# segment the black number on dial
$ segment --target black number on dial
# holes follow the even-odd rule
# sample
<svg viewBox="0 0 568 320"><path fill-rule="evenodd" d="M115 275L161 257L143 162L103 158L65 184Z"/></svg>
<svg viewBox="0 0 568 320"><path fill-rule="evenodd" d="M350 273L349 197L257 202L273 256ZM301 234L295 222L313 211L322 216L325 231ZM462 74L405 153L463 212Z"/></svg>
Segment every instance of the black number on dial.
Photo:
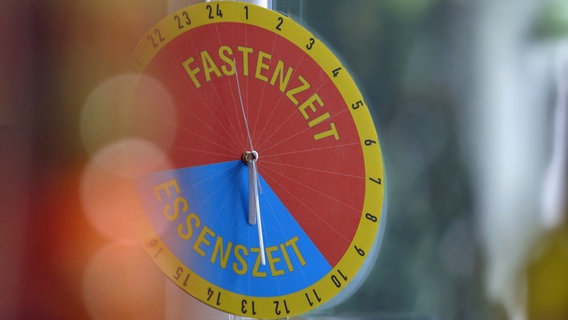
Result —
<svg viewBox="0 0 568 320"><path fill-rule="evenodd" d="M275 306L275 313L276 315L280 315L284 312L285 314L289 314L291 312L289 308L286 300L281 300L283 301L273 301L273 302Z"/></svg>
<svg viewBox="0 0 568 320"><path fill-rule="evenodd" d="M370 177L369 179L373 182L374 182L380 185L382 184L382 179L380 178L375 178L377 179Z"/></svg>
<svg viewBox="0 0 568 320"><path fill-rule="evenodd" d="M370 139L366 139L364 142L366 146L370 146L377 143L375 140Z"/></svg>
<svg viewBox="0 0 568 320"><path fill-rule="evenodd" d="M208 11L208 18L210 19L214 19L215 17L216 16L222 18L223 16L223 14L219 4L216 4L215 9L215 13L211 5L207 5L206 8Z"/></svg>
<svg viewBox="0 0 568 320"><path fill-rule="evenodd" d="M317 303L319 303L323 300L321 298L315 289L313 289L312 292L313 294L309 293L311 292L307 292L306 291L305 296L309 305L312 306Z"/></svg>
<svg viewBox="0 0 568 320"><path fill-rule="evenodd" d="M207 301L209 301L215 296L215 292L216 294L216 302L215 302L217 306L220 306L221 304L221 292L216 292L211 288L208 288L207 295Z"/></svg>
<svg viewBox="0 0 568 320"><path fill-rule="evenodd" d="M172 277L176 280L180 280L180 278L182 278L184 273L184 269L182 267L178 267L174 276ZM182 283L184 287L188 285L188 281L190 277L190 273L186 273L184 279L183 283Z"/></svg>
<svg viewBox="0 0 568 320"><path fill-rule="evenodd" d="M191 24L191 20L188 13L185 11L183 11L181 15L182 16L176 15L174 15L174 20L176 21L178 29L182 29L186 26L192 25Z"/></svg>
<svg viewBox="0 0 568 320"><path fill-rule="evenodd" d="M366 213L366 216L365 214L366 219L372 222L377 222L378 220L377 216L373 215L370 213Z"/></svg>
<svg viewBox="0 0 568 320"><path fill-rule="evenodd" d="M306 46L307 49L310 50L312 49L315 42L315 39L312 37L310 37L308 44Z"/></svg>
<svg viewBox="0 0 568 320"><path fill-rule="evenodd" d="M354 248L358 254L362 257L365 256L366 252L362 249L357 246L354 246Z"/></svg>
<svg viewBox="0 0 568 320"><path fill-rule="evenodd" d="M151 42L153 48L157 48L161 42L165 41L165 39L162 35L159 29L154 29L152 33L152 34L146 36L147 40Z"/></svg>
<svg viewBox="0 0 568 320"><path fill-rule="evenodd" d="M360 100L352 104L352 109L356 110L357 109L362 106L364 106L364 104L362 100Z"/></svg>
<svg viewBox="0 0 568 320"><path fill-rule="evenodd" d="M337 275L331 275L330 279L337 288L343 287L342 286L348 279L348 277L347 276L343 274L341 270L337 269Z"/></svg>
<svg viewBox="0 0 568 320"><path fill-rule="evenodd" d="M339 74L339 73L342 69L342 67L339 67L333 70L332 71L333 77L337 77Z"/></svg>
<svg viewBox="0 0 568 320"><path fill-rule="evenodd" d="M248 314L249 312L253 315L256 315L255 302L254 300L249 301L245 299L244 298L241 302L241 312L244 314Z"/></svg>

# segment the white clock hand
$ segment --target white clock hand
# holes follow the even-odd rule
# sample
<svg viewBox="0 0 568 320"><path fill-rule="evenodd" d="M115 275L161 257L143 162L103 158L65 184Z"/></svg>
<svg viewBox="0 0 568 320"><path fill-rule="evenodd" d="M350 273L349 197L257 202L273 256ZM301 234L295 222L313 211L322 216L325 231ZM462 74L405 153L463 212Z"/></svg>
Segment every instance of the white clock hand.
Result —
<svg viewBox="0 0 568 320"><path fill-rule="evenodd" d="M251 155L252 161L248 164L249 188L249 224L250 222L251 216L254 216L256 221L258 233L260 254L261 258L262 265L266 264L264 244L263 238L261 217L260 213L259 198L258 196L259 192L259 185L258 172L256 167L256 163L258 159L258 155L255 151L251 151Z"/></svg>
<svg viewBox="0 0 568 320"><path fill-rule="evenodd" d="M253 225L257 223L257 217L260 211L259 208L259 204L258 193L259 193L257 181L258 181L258 174L256 168L256 162L258 159L258 155L256 151L251 151L249 152L245 152L244 161L248 166L248 187L249 209L249 214L248 216L249 224Z"/></svg>
<svg viewBox="0 0 568 320"><path fill-rule="evenodd" d="M249 203L248 222L252 225L256 223L258 232L259 244L262 265L266 264L264 245L260 212L259 200L258 196L259 192L259 183L258 174L256 166L256 163L259 157L253 146L252 139L242 97L242 93L237 70L236 62L234 59L235 74L241 109L243 116L251 151L245 152L243 159L248 166L248 185Z"/></svg>

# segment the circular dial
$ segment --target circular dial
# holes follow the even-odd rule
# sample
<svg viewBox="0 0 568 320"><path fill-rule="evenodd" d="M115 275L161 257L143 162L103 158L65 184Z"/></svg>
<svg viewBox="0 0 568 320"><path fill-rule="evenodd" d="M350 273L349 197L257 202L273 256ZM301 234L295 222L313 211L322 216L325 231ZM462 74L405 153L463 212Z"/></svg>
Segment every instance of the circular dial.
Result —
<svg viewBox="0 0 568 320"><path fill-rule="evenodd" d="M147 251L167 276L186 292L215 308L237 315L264 318L286 317L306 312L320 306L345 289L371 253L378 231L383 201L383 169L378 137L363 97L348 73L331 51L308 31L290 19L273 11L245 3L231 2L212 2L195 5L175 12L150 29L139 43L132 56L132 68L157 81L170 93L175 112L175 121L168 123L175 132L172 142L160 146L172 165L164 170L141 175L136 182L143 210L136 222ZM155 123L165 120L155 113ZM146 88L141 84L137 90L143 92Z"/></svg>

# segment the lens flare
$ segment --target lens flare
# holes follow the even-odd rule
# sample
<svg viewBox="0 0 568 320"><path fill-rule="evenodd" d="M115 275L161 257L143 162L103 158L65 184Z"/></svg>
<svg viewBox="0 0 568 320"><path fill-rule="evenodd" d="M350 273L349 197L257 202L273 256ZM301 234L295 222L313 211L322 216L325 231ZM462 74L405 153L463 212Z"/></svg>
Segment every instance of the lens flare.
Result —
<svg viewBox="0 0 568 320"><path fill-rule="evenodd" d="M163 85L157 79L144 75L125 74L107 80L94 89L87 98L81 114L80 125L80 131L83 144L91 155L108 143L129 137L134 137L148 140L159 146L164 147L170 146L173 140L176 120L176 114L171 96Z"/></svg>
<svg viewBox="0 0 568 320"><path fill-rule="evenodd" d="M107 236L114 239L133 239L132 222L135 218L143 213L136 190L135 178L146 173L165 170L171 167L164 153L150 142L136 139L125 139L109 145L97 153L86 167L83 174L80 187L81 202L88 220L95 229Z"/></svg>
<svg viewBox="0 0 568 320"><path fill-rule="evenodd" d="M96 320L133 319L162 319L164 311L165 281L162 275L145 253L141 247L135 243L127 242L114 242L100 249L94 254L87 265L83 275L83 298L85 306L91 318Z"/></svg>

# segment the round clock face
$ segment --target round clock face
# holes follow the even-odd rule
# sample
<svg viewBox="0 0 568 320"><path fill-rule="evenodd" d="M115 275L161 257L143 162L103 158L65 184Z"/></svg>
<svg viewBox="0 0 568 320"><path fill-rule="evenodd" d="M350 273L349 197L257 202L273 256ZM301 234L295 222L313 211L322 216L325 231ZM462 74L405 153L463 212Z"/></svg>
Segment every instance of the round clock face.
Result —
<svg viewBox="0 0 568 320"><path fill-rule="evenodd" d="M132 68L160 82L172 97L176 121L166 120L175 133L172 143L159 146L169 157L171 169L141 175L136 182L143 209L136 222L147 251L164 273L183 290L212 307L237 315L264 318L286 317L306 312L320 306L341 292L356 275L365 260L369 257L378 232L383 200L383 170L378 138L371 117L361 94L345 69L324 44L295 22L273 11L248 4L235 2L215 2L196 5L178 11L151 28L139 43L132 57ZM156 124L164 120L156 113Z"/></svg>

